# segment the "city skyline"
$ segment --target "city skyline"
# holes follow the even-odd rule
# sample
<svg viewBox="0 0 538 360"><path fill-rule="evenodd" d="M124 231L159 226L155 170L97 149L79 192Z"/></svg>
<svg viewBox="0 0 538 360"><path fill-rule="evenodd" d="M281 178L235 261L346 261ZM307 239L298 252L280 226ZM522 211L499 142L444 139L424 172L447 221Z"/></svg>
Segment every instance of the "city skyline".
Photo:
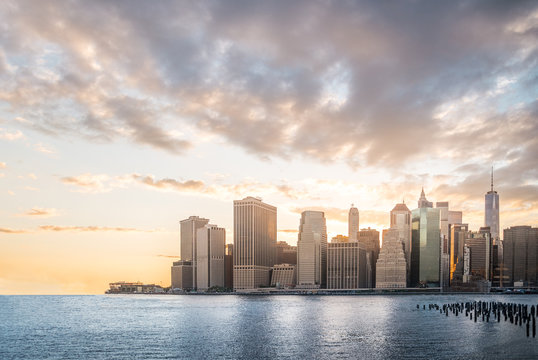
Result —
<svg viewBox="0 0 538 360"><path fill-rule="evenodd" d="M303 211L324 211L328 239L348 232L349 204L359 208L359 228L388 229L391 209L404 202L413 211L422 188L432 202L446 202L463 214L462 222L476 231L485 224L484 195L493 190L500 208L499 236L509 227L523 225L538 226L538 103L536 22L538 7L531 2L492 4L480 2L377 4L373 2L332 3L308 1L291 4L227 2L167 3L158 8L146 2L127 3L18 1L1 3L0 86L0 294L39 293L101 293L109 282L122 280L169 285L171 262L179 258L178 221L197 215L225 229L227 243L234 241L233 200L255 195L278 208L276 240L295 245ZM492 165L496 186L490 188Z"/></svg>

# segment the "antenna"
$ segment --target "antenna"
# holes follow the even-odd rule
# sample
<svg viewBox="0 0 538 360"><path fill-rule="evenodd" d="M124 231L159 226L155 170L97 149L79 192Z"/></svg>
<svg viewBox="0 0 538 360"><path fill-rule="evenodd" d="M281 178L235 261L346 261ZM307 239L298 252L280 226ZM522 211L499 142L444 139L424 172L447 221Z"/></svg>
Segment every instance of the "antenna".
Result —
<svg viewBox="0 0 538 360"><path fill-rule="evenodd" d="M491 168L491 192L493 192L493 165Z"/></svg>

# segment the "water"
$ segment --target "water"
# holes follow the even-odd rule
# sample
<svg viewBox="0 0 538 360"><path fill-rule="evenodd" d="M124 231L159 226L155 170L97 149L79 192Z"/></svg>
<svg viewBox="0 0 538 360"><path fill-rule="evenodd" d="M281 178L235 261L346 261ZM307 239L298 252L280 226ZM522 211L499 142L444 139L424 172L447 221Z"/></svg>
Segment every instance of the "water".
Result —
<svg viewBox="0 0 538 360"><path fill-rule="evenodd" d="M538 338L526 337L525 326L520 327L504 321L487 323L471 321L463 316L444 316L435 311L417 310L416 304L447 303L473 300L506 301L538 305L538 296L523 295L511 296L444 296L424 295L392 296L152 296L108 295L104 296L0 296L0 359L100 359L245 358L308 358L427 359L443 358L460 359L536 359L538 355Z"/></svg>

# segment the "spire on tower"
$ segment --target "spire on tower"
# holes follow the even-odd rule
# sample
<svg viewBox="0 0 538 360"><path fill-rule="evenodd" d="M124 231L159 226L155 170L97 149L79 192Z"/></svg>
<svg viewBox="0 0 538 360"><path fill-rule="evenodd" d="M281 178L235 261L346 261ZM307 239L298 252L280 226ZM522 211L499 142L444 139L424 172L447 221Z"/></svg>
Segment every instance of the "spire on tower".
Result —
<svg viewBox="0 0 538 360"><path fill-rule="evenodd" d="M491 192L493 192L493 165L491 168Z"/></svg>

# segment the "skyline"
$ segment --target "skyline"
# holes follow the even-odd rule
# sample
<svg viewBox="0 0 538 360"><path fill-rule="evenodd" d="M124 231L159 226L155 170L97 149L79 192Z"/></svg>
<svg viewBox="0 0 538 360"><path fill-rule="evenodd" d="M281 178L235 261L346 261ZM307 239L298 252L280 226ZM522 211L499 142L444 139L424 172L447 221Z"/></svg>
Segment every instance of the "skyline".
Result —
<svg viewBox="0 0 538 360"><path fill-rule="evenodd" d="M171 258L179 259L179 221L195 214L226 229L227 244L233 240L233 200L255 195L278 208L278 239L296 245L301 213L305 210L324 210L329 238L347 232L350 203L360 210L359 228L389 228L389 211L403 199L412 211L423 186L429 201L449 201L451 209L463 211L463 220L473 231L484 225L484 196L490 189L490 167L494 166L495 186L500 202L500 231L514 225L538 226L538 42L536 38L538 6L532 2L505 3L475 2L377 4L373 2L328 3L307 1L284 4L260 2L166 2L157 7L146 2L112 3L17 1L0 4L0 154L0 293L100 293L109 281L126 280L168 284Z"/></svg>

